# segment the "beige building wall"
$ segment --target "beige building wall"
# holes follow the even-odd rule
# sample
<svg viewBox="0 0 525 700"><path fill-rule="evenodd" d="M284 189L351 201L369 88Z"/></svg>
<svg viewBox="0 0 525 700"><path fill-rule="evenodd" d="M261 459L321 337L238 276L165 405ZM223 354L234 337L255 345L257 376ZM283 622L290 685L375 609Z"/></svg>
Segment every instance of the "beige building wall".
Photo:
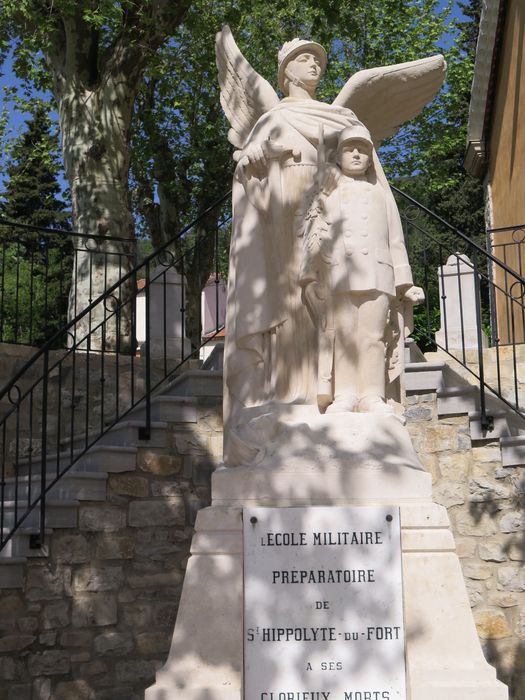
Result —
<svg viewBox="0 0 525 700"><path fill-rule="evenodd" d="M525 0L509 0L501 52L501 60L496 81L491 133L489 139L490 173L493 213L492 227L495 228L525 224Z"/></svg>
<svg viewBox="0 0 525 700"><path fill-rule="evenodd" d="M492 228L525 226L525 0L509 0L500 55L500 64L496 79L491 129L489 139L489 180L491 187ZM499 339L501 343L524 342L524 313L521 303L511 302L505 294L499 293L496 298ZM525 228L521 231L511 230L493 233L493 252L510 267L518 271L522 276L525 272ZM496 276L496 282L500 288L519 298L522 290L517 290L513 278L500 272Z"/></svg>

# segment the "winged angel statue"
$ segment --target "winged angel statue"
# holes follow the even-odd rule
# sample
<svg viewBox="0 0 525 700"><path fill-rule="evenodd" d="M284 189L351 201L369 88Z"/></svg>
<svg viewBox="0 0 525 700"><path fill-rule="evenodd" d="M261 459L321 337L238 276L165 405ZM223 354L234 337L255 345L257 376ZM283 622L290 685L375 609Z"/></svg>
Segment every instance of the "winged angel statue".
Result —
<svg viewBox="0 0 525 700"><path fill-rule="evenodd" d="M373 181L386 198L390 229L396 229L402 234L398 211L375 150L382 140L393 135L404 122L416 116L441 88L447 66L441 55L405 63L360 71L351 77L331 105L315 100L316 89L327 65L327 53L318 43L297 38L284 44L278 55L278 85L284 96L281 100L270 84L254 70L238 49L228 25L216 36L216 52L222 106L231 126L228 139L237 150L232 155L237 162L233 187L233 227L230 261L225 358L225 461L228 466L258 463L275 431L275 417L283 407L304 406L318 407L320 336L299 281L305 228L296 223L305 219L305 204L324 188L334 189L338 142L343 131L365 126L370 135ZM407 259L401 286L403 293L412 287Z"/></svg>

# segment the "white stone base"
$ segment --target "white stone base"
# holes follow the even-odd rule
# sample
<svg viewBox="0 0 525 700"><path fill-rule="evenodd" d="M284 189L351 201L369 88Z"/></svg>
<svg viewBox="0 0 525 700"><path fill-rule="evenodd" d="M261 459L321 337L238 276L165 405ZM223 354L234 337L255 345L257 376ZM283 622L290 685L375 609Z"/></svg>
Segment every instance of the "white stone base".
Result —
<svg viewBox="0 0 525 700"><path fill-rule="evenodd" d="M417 506L401 506L403 581L406 635L407 688L409 700L508 700L508 688L496 679L495 669L487 663L483 655L474 622L446 511L442 506L421 504Z"/></svg>
<svg viewBox="0 0 525 700"><path fill-rule="evenodd" d="M167 663L158 673L156 684L146 691L146 700L261 700L257 698L243 698L243 568L242 507L250 505L277 507L344 505L360 506L395 505L400 507L405 621L407 679L407 700L507 700L508 692L484 658L473 619L445 508L431 503L431 477L414 460L414 453L404 427L391 417L374 422L374 430L365 431L358 416L360 431L353 450L348 451L348 431L344 439L346 460L313 458L309 450L278 464L274 455L260 466L227 468L216 471L212 481L213 506L199 511L172 644ZM306 445L312 445L310 434L306 431Z"/></svg>
<svg viewBox="0 0 525 700"><path fill-rule="evenodd" d="M158 673L155 685L146 690L145 700L240 700L242 696L243 642L243 575L242 508L211 508L199 511L192 544L172 643L167 663Z"/></svg>
<svg viewBox="0 0 525 700"><path fill-rule="evenodd" d="M445 508L429 503L401 504L403 583L406 635L407 692L408 700L508 700L507 688L496 679L495 671L484 659L473 619ZM199 513L173 640L168 660L158 675L156 684L146 691L146 700L242 700L243 628L242 511L240 507L213 506ZM359 501L362 506L376 504L377 500L368 499Z"/></svg>

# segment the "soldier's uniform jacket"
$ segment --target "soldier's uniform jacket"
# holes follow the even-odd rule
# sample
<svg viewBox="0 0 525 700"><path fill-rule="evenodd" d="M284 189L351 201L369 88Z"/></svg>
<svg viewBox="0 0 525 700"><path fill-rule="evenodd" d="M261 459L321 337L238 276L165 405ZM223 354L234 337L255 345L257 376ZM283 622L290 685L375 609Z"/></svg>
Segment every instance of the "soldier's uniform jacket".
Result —
<svg viewBox="0 0 525 700"><path fill-rule="evenodd" d="M323 214L323 224L317 228L317 246L305 241L300 277L302 287L310 280L319 280L319 267L324 264L324 280L331 294L375 290L395 297L396 287L413 284L399 216L392 195L379 185L363 180L358 180L342 175L335 190L327 197Z"/></svg>

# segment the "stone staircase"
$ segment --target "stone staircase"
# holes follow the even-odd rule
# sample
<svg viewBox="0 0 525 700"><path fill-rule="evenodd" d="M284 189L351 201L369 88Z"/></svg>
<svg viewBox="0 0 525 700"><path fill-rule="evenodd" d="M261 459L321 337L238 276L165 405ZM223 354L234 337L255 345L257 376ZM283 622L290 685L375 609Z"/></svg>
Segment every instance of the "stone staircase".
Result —
<svg viewBox="0 0 525 700"><path fill-rule="evenodd" d="M486 395L487 413L494 418L493 430L481 430L479 393L469 372L449 357L435 353L426 354L424 364L413 347L413 355L407 358L406 387L406 408L407 426L420 459L432 476L434 501L447 508L479 637L487 659L497 669L498 677L510 687L510 700L523 700L525 687L525 530L525 422L502 401L488 391ZM491 349L485 352L485 365L489 379L496 373Z"/></svg>
<svg viewBox="0 0 525 700"><path fill-rule="evenodd" d="M78 525L81 502L105 502L108 496L108 480L110 475L133 472L137 469L137 458L141 447L169 455L170 449L169 432L175 427L182 435L197 423L197 406L201 398L214 399L218 405L222 398L222 372L191 369L174 380L151 400L151 428L149 440L139 439L139 429L144 426L146 408L140 405L99 439L49 491L46 503L46 542L57 529L75 529ZM24 585L24 568L28 559L34 560L47 555L48 545L37 547L40 510L37 506L30 514L5 547L0 553L0 589L18 588ZM40 477L35 476L36 469L40 470L40 462L36 465L26 458L18 462L19 478L6 477L4 521L7 528L13 525L16 510L21 511L27 503L29 482L33 493L40 488ZM69 462L70 457L79 453L81 442L87 438L83 435L71 441L65 440L62 444L63 451L58 455L58 464L62 467ZM48 465L47 484L56 479L57 454ZM217 455L217 443L213 449Z"/></svg>
<svg viewBox="0 0 525 700"><path fill-rule="evenodd" d="M486 390L486 413L492 417L494 425L490 430L482 430L480 418L480 394L476 379L456 361L444 352L422 354L413 341L408 340L406 350L406 362L405 389L408 395L420 393L435 392L437 400L437 412L439 416L468 415L470 435L472 441L490 441L499 440L504 466L511 465L525 464L525 420L521 418L500 399L490 391Z"/></svg>

